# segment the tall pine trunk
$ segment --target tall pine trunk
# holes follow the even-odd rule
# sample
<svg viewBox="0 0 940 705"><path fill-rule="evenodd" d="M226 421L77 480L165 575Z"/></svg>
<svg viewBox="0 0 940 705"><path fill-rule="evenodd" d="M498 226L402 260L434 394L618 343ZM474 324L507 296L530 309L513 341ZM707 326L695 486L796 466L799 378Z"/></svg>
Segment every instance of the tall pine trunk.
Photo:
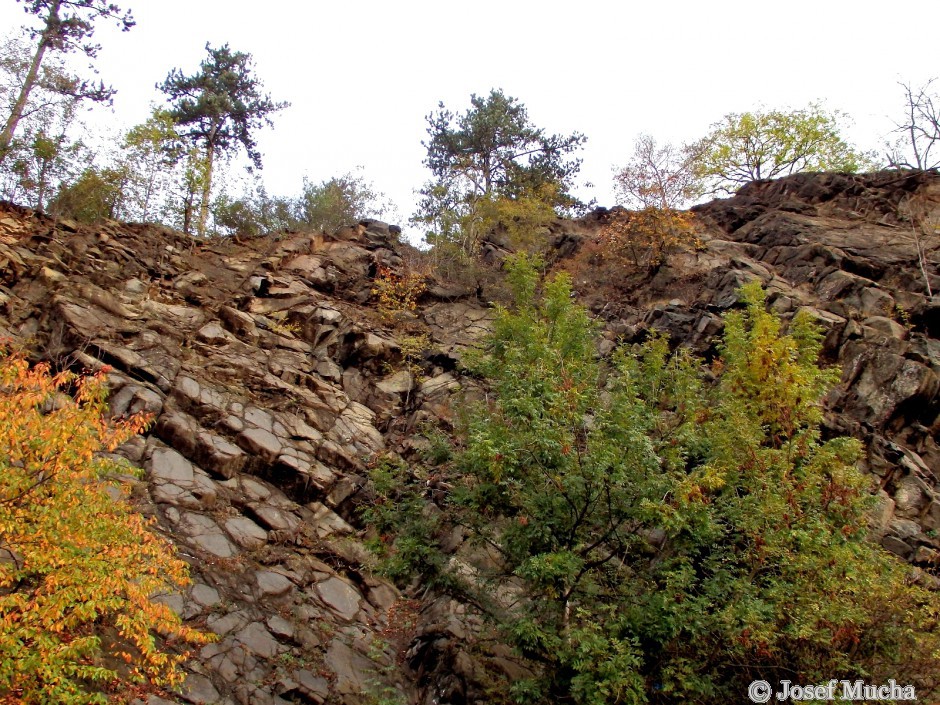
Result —
<svg viewBox="0 0 940 705"><path fill-rule="evenodd" d="M200 206L198 229L198 233L200 237L205 237L208 217L210 194L211 196L211 188L215 147L214 140L215 129L214 127L209 140L207 143L207 148L205 170L202 183L202 198Z"/></svg>
<svg viewBox="0 0 940 705"><path fill-rule="evenodd" d="M49 37L55 30L59 23L58 11L60 4L60 0L54 0L50 7L45 27L41 36L27 73L12 111L0 135L0 162L2 162L9 151L16 128L23 115L28 101L29 95L37 81L43 57L48 45Z"/></svg>

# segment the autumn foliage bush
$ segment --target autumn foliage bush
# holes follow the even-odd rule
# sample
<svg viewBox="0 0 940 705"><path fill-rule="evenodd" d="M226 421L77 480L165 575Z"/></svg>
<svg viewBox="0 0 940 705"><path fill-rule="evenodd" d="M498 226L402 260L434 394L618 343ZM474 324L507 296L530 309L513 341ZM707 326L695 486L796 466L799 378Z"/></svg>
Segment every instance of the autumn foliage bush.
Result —
<svg viewBox="0 0 940 705"><path fill-rule="evenodd" d="M0 704L72 705L107 702L99 691L120 682L172 686L182 682L180 665L186 654L170 654L165 647L171 642L201 643L208 638L181 623L180 618L165 605L152 601L154 595L184 587L189 580L185 563L174 556L171 546L154 532L149 521L129 505L125 490L113 478L130 470L98 453L112 450L142 430L151 420L141 414L114 424L106 420L105 385L101 374L80 378L68 372L53 375L45 364L32 367L22 357L0 348Z"/></svg>
<svg viewBox="0 0 940 705"><path fill-rule="evenodd" d="M663 264L671 253L682 247L699 247L701 242L695 231L695 221L692 213L664 207L647 207L637 211L615 211L611 218L602 231L601 242L607 256L638 269L654 269Z"/></svg>
<svg viewBox="0 0 940 705"><path fill-rule="evenodd" d="M418 298L423 294L426 289L425 277L421 273L410 271L399 274L387 267L379 267L373 283L372 295L376 297L380 314L387 320L393 320L407 314L413 313L417 307Z"/></svg>

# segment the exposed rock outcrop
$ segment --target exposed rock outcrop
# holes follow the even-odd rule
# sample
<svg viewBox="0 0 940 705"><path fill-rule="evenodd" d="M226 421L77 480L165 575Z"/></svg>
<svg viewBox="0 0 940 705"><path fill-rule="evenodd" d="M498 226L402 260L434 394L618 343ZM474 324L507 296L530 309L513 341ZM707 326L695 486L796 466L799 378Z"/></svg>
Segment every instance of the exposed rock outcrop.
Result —
<svg viewBox="0 0 940 705"><path fill-rule="evenodd" d="M118 453L147 471L136 496L193 566L194 584L185 594L161 597L183 616L221 636L196 654L184 692L149 695L148 705L171 703L361 703L390 685L415 702L485 702L470 686L479 667L465 647L473 623L463 607L442 596L420 603L369 572L357 507L369 497L364 489L370 460L385 452L407 455L421 446L415 430L428 423L449 425L452 396L472 382L460 377L459 358L487 332L493 310L452 282L433 281L417 312L395 331L370 304L378 267L400 268L404 251L393 228L371 220L332 235L300 233L245 242L196 242L174 231L150 225L109 223L87 228L0 203L0 335L59 365L96 369L108 365L112 412L119 416L146 410L157 417L148 434L123 446ZM656 326L676 340L710 354L738 285L756 277L765 283L771 307L785 315L808 309L826 329L826 356L843 368L842 384L829 396L828 432L854 434L866 443L865 464L880 498L874 526L885 547L931 572L940 564L940 340L940 299L929 297L907 231L903 203L915 194L940 212L940 175L893 172L866 176L804 175L747 186L736 197L696 207L704 246L676 254L637 287L622 289L618 298L602 297L589 280L575 285L606 326L602 354ZM552 241L555 266L564 266L604 222L600 212L575 223L558 223ZM419 375L402 359L402 333L425 333L431 342ZM927 275L934 290L940 290L938 237L928 251ZM507 652L490 665L517 676L521 669Z"/></svg>

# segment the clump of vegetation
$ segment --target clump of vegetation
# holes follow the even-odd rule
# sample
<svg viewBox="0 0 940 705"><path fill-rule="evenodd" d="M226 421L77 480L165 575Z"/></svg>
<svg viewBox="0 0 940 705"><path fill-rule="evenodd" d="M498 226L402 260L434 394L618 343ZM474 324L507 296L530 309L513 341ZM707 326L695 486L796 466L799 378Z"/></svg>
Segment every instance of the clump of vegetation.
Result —
<svg viewBox="0 0 940 705"><path fill-rule="evenodd" d="M424 496L427 481L410 473L408 468L400 459L384 456L371 463L369 475L374 497L370 505L363 510L363 519L372 528L374 535L366 544L377 557L380 572L399 583L418 573L432 580L442 571L443 557L430 538L437 534L440 526L438 517L427 511Z"/></svg>
<svg viewBox="0 0 940 705"><path fill-rule="evenodd" d="M695 221L692 212L651 206L639 211L616 211L603 229L601 236L601 246L606 256L636 269L654 270L665 263L671 253L682 247L701 247L702 243L695 231Z"/></svg>
<svg viewBox="0 0 940 705"><path fill-rule="evenodd" d="M189 582L186 564L175 557L171 546L154 532L149 522L131 508L113 475L131 470L96 454L109 451L144 428L150 419L139 415L113 425L106 420L105 388L102 376L79 378L67 373L52 375L44 364L31 368L23 358L4 350L0 352L0 655L0 702L45 705L106 703L106 696L91 691L118 681L170 686L182 683L180 666L187 654L171 654L166 647L172 642L204 643L208 637L186 626L168 606L152 601L153 595L181 589ZM62 391L70 387L77 391L74 400Z"/></svg>
<svg viewBox="0 0 940 705"><path fill-rule="evenodd" d="M471 107L458 115L440 105L438 112L429 115L426 165L434 177L420 192L421 200L411 223L424 229L427 242L433 246L452 245L471 257L478 253L481 240L496 226L504 227L510 235L529 235L532 225L540 226L554 217L556 209L570 209L582 205L571 193L581 162L574 155L587 140L582 134L551 135L531 122L526 107L517 99L495 89L486 96L471 95Z"/></svg>
<svg viewBox="0 0 940 705"><path fill-rule="evenodd" d="M531 262L521 257L508 268L517 304L500 312L486 351L470 364L491 383L487 400L470 411L459 449L435 474L436 494L404 467L376 478L380 506L408 509L374 515L384 553L395 557L398 577L431 571L440 584L460 587L534 670L535 678L503 685L517 702L652 703L739 701L753 679L817 683L833 677L917 683L919 696L929 694L939 648L936 596L911 583L909 568L868 540L868 511L872 502L865 479L856 469L859 443L849 438L821 438L822 399L837 375L816 365L822 338L809 319L798 315L784 334L780 320L765 311L763 293L756 284L742 289L743 309L727 315L721 360L706 372L688 351L672 353L662 336L617 354L609 365L596 357L594 323L574 301L566 274L541 283ZM451 534L457 526L469 540L447 561L430 536ZM437 507L421 509L426 494Z"/></svg>
<svg viewBox="0 0 940 705"><path fill-rule="evenodd" d="M694 163L693 171L706 192L714 194L732 194L743 185L755 180L777 178L804 171L830 171L854 173L875 167L873 154L859 151L845 140L841 131L845 115L837 111L829 112L820 103L813 103L804 108L793 110L758 110L741 113L729 113L712 126L710 133L700 141L688 147Z"/></svg>
<svg viewBox="0 0 940 705"><path fill-rule="evenodd" d="M425 277L416 272L406 272L400 275L387 267L379 267L373 283L372 295L376 297L380 314L388 321L394 321L408 316L416 310L418 300L426 289Z"/></svg>

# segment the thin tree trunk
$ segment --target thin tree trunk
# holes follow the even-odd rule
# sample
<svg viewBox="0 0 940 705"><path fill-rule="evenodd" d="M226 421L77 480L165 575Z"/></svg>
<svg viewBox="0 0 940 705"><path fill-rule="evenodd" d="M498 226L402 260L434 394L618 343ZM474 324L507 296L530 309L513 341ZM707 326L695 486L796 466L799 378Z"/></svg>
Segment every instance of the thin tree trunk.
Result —
<svg viewBox="0 0 940 705"><path fill-rule="evenodd" d="M35 86L43 57L48 45L48 39L53 27L57 27L59 23L58 11L60 2L55 0L50 8L44 29L19 94L12 111L0 135L0 164L4 159L9 151L16 128L24 113L31 90Z"/></svg>
<svg viewBox="0 0 940 705"><path fill-rule="evenodd" d="M141 222L148 222L150 203L155 186L156 175L157 173L156 165L150 165L150 169L145 188L143 202L143 207L141 215Z"/></svg>
<svg viewBox="0 0 940 705"><path fill-rule="evenodd" d="M188 193L184 201L183 222L183 232L188 235L191 234L192 206L192 194Z"/></svg>
<svg viewBox="0 0 940 705"><path fill-rule="evenodd" d="M210 141L207 146L206 165L202 187L202 200L200 206L198 233L200 237L205 237L208 216L213 167L214 150L214 146Z"/></svg>

